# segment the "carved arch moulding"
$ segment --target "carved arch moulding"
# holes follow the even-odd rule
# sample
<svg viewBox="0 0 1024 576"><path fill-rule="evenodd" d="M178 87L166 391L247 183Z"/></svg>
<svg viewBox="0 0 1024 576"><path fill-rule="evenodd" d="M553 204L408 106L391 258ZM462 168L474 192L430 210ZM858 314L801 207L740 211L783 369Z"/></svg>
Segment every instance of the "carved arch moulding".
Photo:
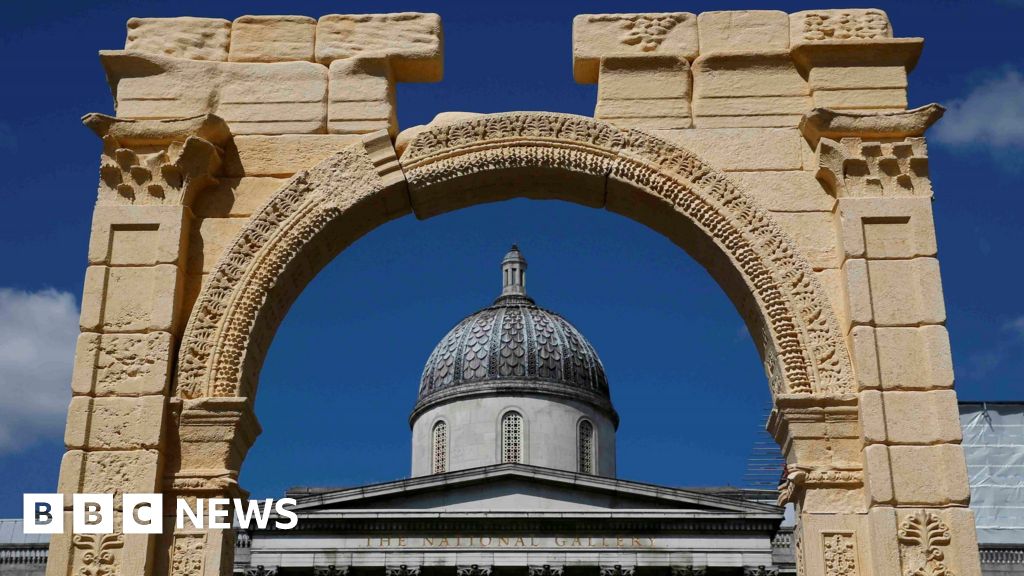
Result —
<svg viewBox="0 0 1024 576"><path fill-rule="evenodd" d="M330 259L358 237L413 208L420 218L479 203L516 197L553 198L612 209L665 233L675 228L692 230L699 240L695 255L725 288L729 276L739 288L727 289L748 325L762 355L774 395L850 396L855 392L849 355L828 299L802 253L765 210L719 172L689 152L641 131L623 129L586 117L544 113L509 113L483 116L425 129L414 137L398 160L387 136L380 133L334 155L307 172L298 173L253 216L220 259L190 313L177 363L176 394L184 398L252 396L265 351L282 316L302 288Z"/></svg>

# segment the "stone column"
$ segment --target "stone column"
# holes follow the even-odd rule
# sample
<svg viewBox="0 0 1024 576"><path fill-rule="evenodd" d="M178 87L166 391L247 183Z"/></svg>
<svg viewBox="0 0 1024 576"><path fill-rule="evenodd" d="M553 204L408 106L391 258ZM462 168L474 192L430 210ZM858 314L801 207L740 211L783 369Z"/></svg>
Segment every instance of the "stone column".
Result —
<svg viewBox="0 0 1024 576"><path fill-rule="evenodd" d="M809 571L858 564L864 574L907 574L912 573L978 575L980 570L973 516L968 508L969 490L955 393L931 206L932 192L927 169L927 148L922 134L942 113L935 105L895 114L875 115L822 110L808 115L801 129L817 151L820 180L837 199L836 226L843 252L842 279L846 310L844 329L850 345L858 385L857 406L863 452L865 517L859 527L803 523L803 558Z"/></svg>
<svg viewBox="0 0 1024 576"><path fill-rule="evenodd" d="M64 576L91 571L141 575L152 573L155 536L121 534L121 494L159 492L165 463L166 414L175 342L181 326L182 279L191 212L188 204L195 191L210 183L221 159L220 147L229 136L222 120L211 115L176 121L124 121L93 113L82 120L103 140L98 197L93 219L80 321L82 333L77 345L65 442L68 448L61 465L59 488L70 506L72 492L114 493L117 511L114 535L59 534L52 537L47 575Z"/></svg>

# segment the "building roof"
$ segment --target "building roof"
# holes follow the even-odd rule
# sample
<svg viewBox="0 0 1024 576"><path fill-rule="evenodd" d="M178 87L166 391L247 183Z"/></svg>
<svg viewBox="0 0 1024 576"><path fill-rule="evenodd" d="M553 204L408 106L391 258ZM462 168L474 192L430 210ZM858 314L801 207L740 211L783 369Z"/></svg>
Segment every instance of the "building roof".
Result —
<svg viewBox="0 0 1024 576"><path fill-rule="evenodd" d="M606 412L617 423L604 368L594 348L578 329L560 315L540 307L525 292L526 260L514 245L502 262L503 291L493 304L466 317L443 337L429 357L422 375L417 403L412 416L413 420L428 407L458 398L509 393L528 393L560 396L587 402Z"/></svg>
<svg viewBox="0 0 1024 576"><path fill-rule="evenodd" d="M49 541L49 534L25 534L23 530L24 523L22 519L0 519L0 546L7 545L35 545L33 544L46 545Z"/></svg>

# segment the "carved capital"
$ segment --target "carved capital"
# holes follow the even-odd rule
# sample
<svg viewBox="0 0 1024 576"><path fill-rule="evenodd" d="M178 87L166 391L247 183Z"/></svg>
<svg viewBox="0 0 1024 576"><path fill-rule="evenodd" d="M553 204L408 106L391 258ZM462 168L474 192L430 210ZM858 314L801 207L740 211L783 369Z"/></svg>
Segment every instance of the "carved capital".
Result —
<svg viewBox="0 0 1024 576"><path fill-rule="evenodd" d="M161 120L128 120L95 113L83 116L83 123L102 139L104 145L101 160L98 204L189 205L197 191L214 183L223 158L223 147L230 139L231 135L226 123L219 117L209 114L192 117Z"/></svg>
<svg viewBox="0 0 1024 576"><path fill-rule="evenodd" d="M924 138L915 137L893 142L866 142L859 138L844 138L839 142L826 138L821 138L817 146L818 166L816 176L835 197L897 197L918 196L931 197L932 191L928 169L927 150Z"/></svg>
<svg viewBox="0 0 1024 576"><path fill-rule="evenodd" d="M177 453L169 455L168 462L167 487L173 491L191 494L237 496L245 493L237 484L238 472L245 455L261 430L247 397L231 398L206 398L198 400L172 401L171 415L178 425L171 427L172 434L177 433L171 445L177 448Z"/></svg>

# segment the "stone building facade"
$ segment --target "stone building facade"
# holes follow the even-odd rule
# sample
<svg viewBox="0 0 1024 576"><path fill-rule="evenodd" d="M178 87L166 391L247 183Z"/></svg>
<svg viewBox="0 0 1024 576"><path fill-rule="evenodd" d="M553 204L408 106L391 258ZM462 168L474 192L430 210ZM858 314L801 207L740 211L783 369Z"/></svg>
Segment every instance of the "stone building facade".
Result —
<svg viewBox="0 0 1024 576"><path fill-rule="evenodd" d="M242 496L237 471L260 429L252 409L265 352L291 302L330 259L368 231L409 213L421 219L483 202L513 198L560 199L620 213L664 234L703 265L736 304L763 362L774 405L769 429L784 451L788 472L781 497L796 507L795 555L798 572L818 576L915 574L978 576L980 566L957 410L935 240L925 131L943 112L936 104L907 111L907 77L922 49L923 39L898 37L884 11L873 9L581 15L573 22L573 69L577 82L598 84L594 117L544 113L440 114L427 126L398 129L395 83L442 80L442 26L438 15L414 13L322 16L243 16L233 21L204 18L143 18L130 20L124 49L100 52L118 115L87 114L83 122L102 139L98 186L60 483L60 492L162 492L170 497ZM168 530L163 535L56 535L49 546L49 576L105 571L137 575L223 575L231 572L235 535L229 530Z"/></svg>

